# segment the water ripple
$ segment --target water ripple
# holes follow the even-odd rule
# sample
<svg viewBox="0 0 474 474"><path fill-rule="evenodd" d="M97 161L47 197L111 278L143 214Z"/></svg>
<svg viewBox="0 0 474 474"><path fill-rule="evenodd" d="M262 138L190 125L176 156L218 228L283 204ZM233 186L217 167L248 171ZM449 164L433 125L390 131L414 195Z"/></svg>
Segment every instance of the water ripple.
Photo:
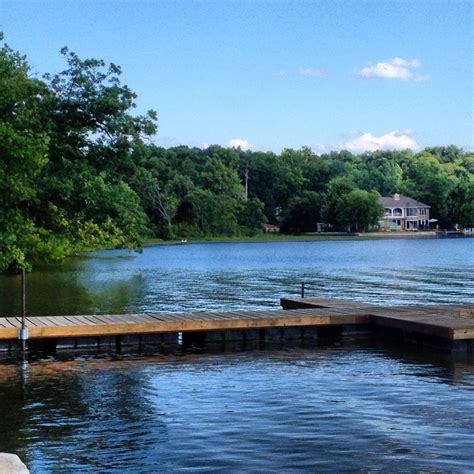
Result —
<svg viewBox="0 0 474 474"><path fill-rule="evenodd" d="M465 384L453 383L453 366L437 366L412 358L393 357L390 353L361 347L334 346L320 349L286 349L279 351L213 355L172 359L131 359L120 361L105 360L76 367L62 364L61 370L46 370L31 364L29 380L23 385L21 402L9 406L10 412L22 409L21 424L9 425L0 435L0 448L16 436L23 439L20 451L35 472L89 472L94 469L105 473L130 472L266 472L280 470L287 472L342 471L409 472L467 472L474 463L473 366L458 365L456 377ZM0 402L3 407L15 380L0 378Z"/></svg>

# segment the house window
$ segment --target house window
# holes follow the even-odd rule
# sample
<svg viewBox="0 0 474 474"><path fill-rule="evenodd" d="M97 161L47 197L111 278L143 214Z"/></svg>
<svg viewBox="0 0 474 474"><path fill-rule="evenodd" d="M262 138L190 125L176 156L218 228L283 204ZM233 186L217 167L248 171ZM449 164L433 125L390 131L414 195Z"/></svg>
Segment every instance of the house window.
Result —
<svg viewBox="0 0 474 474"><path fill-rule="evenodd" d="M401 208L395 208L393 212L393 215L396 216L402 216L403 214L403 212Z"/></svg>
<svg viewBox="0 0 474 474"><path fill-rule="evenodd" d="M427 209L425 208L420 208L419 211L420 215L426 215L427 211L426 213Z"/></svg>
<svg viewBox="0 0 474 474"><path fill-rule="evenodd" d="M392 210L388 208L385 208L385 216L391 216L392 214Z"/></svg>
<svg viewBox="0 0 474 474"><path fill-rule="evenodd" d="M407 216L416 216L417 214L417 208L407 208Z"/></svg>

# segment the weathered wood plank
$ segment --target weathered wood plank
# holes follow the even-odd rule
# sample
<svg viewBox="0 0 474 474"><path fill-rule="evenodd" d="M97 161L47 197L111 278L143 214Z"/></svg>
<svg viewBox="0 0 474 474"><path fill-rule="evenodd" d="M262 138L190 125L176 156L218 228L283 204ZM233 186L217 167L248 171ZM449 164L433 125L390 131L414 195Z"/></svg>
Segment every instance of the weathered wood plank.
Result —
<svg viewBox="0 0 474 474"><path fill-rule="evenodd" d="M162 314L156 313L148 313L146 314L151 317L156 321L166 322L166 318L161 315Z"/></svg>
<svg viewBox="0 0 474 474"><path fill-rule="evenodd" d="M21 323L14 317L9 317L5 318L5 321L10 324L10 326L15 328L19 328L21 327Z"/></svg>
<svg viewBox="0 0 474 474"><path fill-rule="evenodd" d="M116 324L125 323L132 324L137 321L137 318L133 315L100 315L106 320L108 324Z"/></svg>
<svg viewBox="0 0 474 474"><path fill-rule="evenodd" d="M77 322L78 320L78 325L92 326L95 324L85 317L86 316L80 315L75 315L74 318Z"/></svg>
<svg viewBox="0 0 474 474"><path fill-rule="evenodd" d="M453 340L474 339L474 330L473 305L425 306L406 306L386 307L345 300L336 300L328 298L282 299L282 303L292 306L296 309L231 311L227 312L157 313L111 315L107 314L28 317L26 321L29 328L29 338L46 338L89 337L113 335L128 335L195 331L216 331L315 326L372 325L401 330L407 333L418 333ZM18 337L18 331L21 325L21 318L0 318L0 339L13 339Z"/></svg>
<svg viewBox="0 0 474 474"><path fill-rule="evenodd" d="M81 320L76 316L70 315L66 315L65 318L66 319L72 323L72 325L79 325L83 324Z"/></svg>
<svg viewBox="0 0 474 474"><path fill-rule="evenodd" d="M55 316L53 317L47 317L49 318L53 318L55 321L57 325L64 326L72 326L76 324L70 321L64 316Z"/></svg>
<svg viewBox="0 0 474 474"><path fill-rule="evenodd" d="M321 316L315 317L307 316L307 317L282 318L266 318L243 320L195 321L191 321L160 323L161 322L154 323L146 322L131 324L115 324L69 327L38 327L30 329L30 338L65 337L72 337L104 335L145 334L156 333L194 331L209 331L216 330L245 329L310 326L331 324L329 319Z"/></svg>

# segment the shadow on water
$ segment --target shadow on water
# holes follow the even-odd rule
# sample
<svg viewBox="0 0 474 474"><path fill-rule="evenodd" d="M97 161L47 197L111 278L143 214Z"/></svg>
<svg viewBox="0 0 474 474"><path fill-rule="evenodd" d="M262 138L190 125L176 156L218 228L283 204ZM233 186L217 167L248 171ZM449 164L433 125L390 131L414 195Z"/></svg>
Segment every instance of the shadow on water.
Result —
<svg viewBox="0 0 474 474"><path fill-rule="evenodd" d="M112 465L139 465L145 448L152 448L153 442L166 438L166 426L160 419L160 415L155 406L149 403L142 372L129 371L121 372L120 361L91 358L87 359L78 359L66 361L51 360L15 365L0 365L0 450L19 454L21 458L26 460L33 472L65 471L69 472L79 469L105 470ZM109 370L115 372L110 377Z"/></svg>
<svg viewBox="0 0 474 474"><path fill-rule="evenodd" d="M35 472L63 472L80 471L121 472L136 469L177 472L202 466L221 472L229 468L255 470L279 468L287 470L293 461L303 470L318 466L323 470L338 470L341 450L355 450L347 461L353 469L363 469L370 465L385 469L399 469L408 461L422 469L435 468L437 457L444 457L448 473L459 463L458 468L466 467L471 460L469 434L474 422L465 411L474 390L474 367L472 354L430 356L416 349L378 343L372 338L348 338L338 340L311 341L305 344L228 344L223 353L221 344L202 349L178 350L168 356L158 353L111 355L62 353L53 358L0 365L0 451L17 452ZM429 449L422 443L435 432L444 435ZM453 441L458 444L449 461L446 456ZM279 456L269 460L269 452L280 452ZM313 457L325 453L319 462ZM255 457L245 456L248 449Z"/></svg>
<svg viewBox="0 0 474 474"><path fill-rule="evenodd" d="M131 275L127 278L114 278L95 284L91 281L84 285L84 272L88 272L86 263L81 261L82 265L72 267L45 268L28 275L26 284L27 300L27 315L50 315L107 313L114 314L126 313L131 304L135 306L145 297L145 280L140 274ZM14 316L20 314L20 277L15 275L0 275L0 315L5 316Z"/></svg>

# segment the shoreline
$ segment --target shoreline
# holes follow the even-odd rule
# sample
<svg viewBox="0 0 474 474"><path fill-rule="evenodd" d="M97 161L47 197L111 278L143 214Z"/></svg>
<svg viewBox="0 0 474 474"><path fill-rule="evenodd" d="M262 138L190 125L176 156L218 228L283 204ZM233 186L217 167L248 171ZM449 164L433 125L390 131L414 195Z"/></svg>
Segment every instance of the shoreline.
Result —
<svg viewBox="0 0 474 474"><path fill-rule="evenodd" d="M365 233L344 235L324 234L261 234L254 236L244 236L228 237L224 236L190 239L165 240L154 238L145 239L143 248L164 245L193 244L200 243L261 243L284 242L332 241L353 241L376 240L418 239L427 239L440 238L435 231L425 231L423 232L371 232Z"/></svg>

